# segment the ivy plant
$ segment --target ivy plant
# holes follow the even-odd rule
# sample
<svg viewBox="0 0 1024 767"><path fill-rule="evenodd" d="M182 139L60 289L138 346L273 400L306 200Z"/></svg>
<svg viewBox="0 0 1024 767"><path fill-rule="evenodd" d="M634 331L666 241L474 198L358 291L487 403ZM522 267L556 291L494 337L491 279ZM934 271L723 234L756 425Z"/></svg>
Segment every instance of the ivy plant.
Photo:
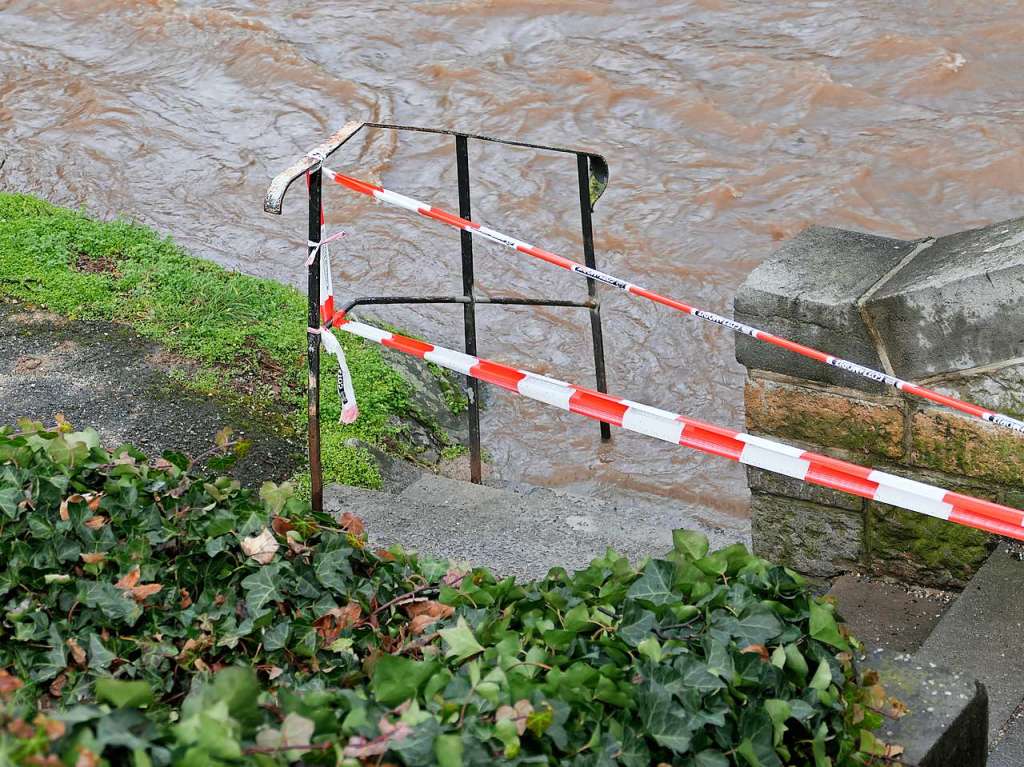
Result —
<svg viewBox="0 0 1024 767"><path fill-rule="evenodd" d="M257 494L224 477L196 476L185 456L171 452L153 460L129 445L106 451L95 432L23 422L0 433L0 764L49 765L407 765L411 767L508 764L513 765L755 767L862 765L899 752L871 735L885 713L897 715L874 676L858 674L853 658L859 645L844 630L831 603L815 598L798 575L735 546L712 552L699 533L675 531L672 551L634 565L612 550L572 575L559 567L527 583L394 548L374 551L358 518L313 513L288 485L265 484Z"/></svg>

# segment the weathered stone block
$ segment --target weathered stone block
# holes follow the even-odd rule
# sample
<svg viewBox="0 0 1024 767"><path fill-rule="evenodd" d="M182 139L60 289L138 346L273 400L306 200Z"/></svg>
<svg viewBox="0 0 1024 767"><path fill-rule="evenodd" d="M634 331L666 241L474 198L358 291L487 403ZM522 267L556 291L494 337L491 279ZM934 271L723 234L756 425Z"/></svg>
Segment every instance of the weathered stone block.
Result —
<svg viewBox="0 0 1024 767"><path fill-rule="evenodd" d="M879 370L881 365L876 346L857 306L857 300L916 247L917 243L822 227L811 227L783 245L773 256L754 270L738 291L734 303L735 319ZM797 377L876 392L885 391L881 385L741 335L736 335L736 359L748 368L773 371Z"/></svg>
<svg viewBox="0 0 1024 767"><path fill-rule="evenodd" d="M907 706L909 712L897 721L888 720L876 734L879 739L904 746L901 763L923 767L985 767L988 747L989 700L985 686L970 677L932 664L918 656L910 657L900 660L893 660L876 666L886 693L897 698Z"/></svg>
<svg viewBox="0 0 1024 767"><path fill-rule="evenodd" d="M750 466L745 466L750 490L777 495L826 506L830 506L857 512L862 511L865 503L862 498L835 490L802 482L796 479Z"/></svg>
<svg viewBox="0 0 1024 767"><path fill-rule="evenodd" d="M940 378L932 381L918 381L940 392L1016 417L1024 417L1024 364L1011 363L998 367L989 367Z"/></svg>
<svg viewBox="0 0 1024 767"><path fill-rule="evenodd" d="M868 570L876 574L894 576L900 580L942 588L962 588L985 561L994 543L993 536L978 530L921 514L870 501L867 505L865 544Z"/></svg>
<svg viewBox="0 0 1024 767"><path fill-rule="evenodd" d="M989 700L989 740L995 740L1006 723L1013 720L1024 695L1024 655L1020 651L1022 626L1024 622L1024 601L1020 597L1021 587L1024 582L1024 562L1017 558L1016 548L1004 544L997 549L973 578L959 599L954 602L919 652L920 665L933 665L957 670L964 679L978 679L986 686Z"/></svg>
<svg viewBox="0 0 1024 767"><path fill-rule="evenodd" d="M862 513L754 492L751 501L751 516L753 549L756 554L805 574L822 577L833 576L859 567L863 551L864 524Z"/></svg>
<svg viewBox="0 0 1024 767"><path fill-rule="evenodd" d="M980 421L938 409L928 409L914 414L911 421L911 447L909 462L913 465L934 469L947 473L989 480L1012 486L1024 485L1024 438L1017 434Z"/></svg>
<svg viewBox="0 0 1024 767"><path fill-rule="evenodd" d="M1024 356L1024 217L940 238L918 254L863 304L885 345L896 374L911 379L941 372L982 366ZM844 257L842 264L844 268L852 262Z"/></svg>
<svg viewBox="0 0 1024 767"><path fill-rule="evenodd" d="M904 416L901 404L893 400L886 404L826 392L819 389L777 382L751 375L747 381L744 392L747 426L750 430L847 450L861 455L874 453L888 458L898 458L903 454Z"/></svg>

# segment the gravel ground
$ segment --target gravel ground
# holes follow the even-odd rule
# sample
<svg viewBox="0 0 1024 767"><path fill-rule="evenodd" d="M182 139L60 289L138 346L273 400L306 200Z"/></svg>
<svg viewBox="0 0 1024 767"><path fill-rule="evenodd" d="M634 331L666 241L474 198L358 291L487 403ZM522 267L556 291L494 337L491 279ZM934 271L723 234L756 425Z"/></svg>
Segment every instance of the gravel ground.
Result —
<svg viewBox="0 0 1024 767"><path fill-rule="evenodd" d="M235 437L251 441L250 451L230 472L245 484L259 485L265 479L281 481L292 475L302 458L303 444L284 437L257 419L215 398L189 392L170 376L173 369L190 373L187 363L168 354L157 344L111 322L71 322L53 314L24 307L18 303L0 302L0 424L10 424L23 415L53 425L55 413L61 412L76 428L95 427L108 449L128 442L154 456L169 448L198 456L213 446L215 432L228 425L234 429Z"/></svg>

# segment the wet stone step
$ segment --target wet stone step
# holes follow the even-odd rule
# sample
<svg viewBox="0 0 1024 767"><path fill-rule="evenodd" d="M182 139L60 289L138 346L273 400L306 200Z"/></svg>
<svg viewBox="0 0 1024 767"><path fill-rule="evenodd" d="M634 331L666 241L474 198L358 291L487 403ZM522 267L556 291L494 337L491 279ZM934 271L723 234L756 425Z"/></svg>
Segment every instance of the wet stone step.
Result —
<svg viewBox="0 0 1024 767"><path fill-rule="evenodd" d="M1001 730L1024 699L1024 653L1021 646L1024 633L1024 602L1021 598L1021 591L1024 586L1024 561L1018 558L1018 546L1001 544L972 579L923 645L919 654L921 658L938 666L955 669L966 678L976 679L986 686L989 698L989 742L997 744Z"/></svg>
<svg viewBox="0 0 1024 767"><path fill-rule="evenodd" d="M325 509L337 513L349 511L365 519L372 544L383 545L400 543L409 550L489 567L498 573L530 578L543 576L552 566L580 570L610 547L636 561L647 555L660 555L671 548L671 530L677 527L704 531L715 548L738 542L750 542L739 519L733 527L707 521L697 509L670 499L640 497L628 507L599 499L568 495L548 489L481 486L424 472L395 494L336 485L325 488Z"/></svg>

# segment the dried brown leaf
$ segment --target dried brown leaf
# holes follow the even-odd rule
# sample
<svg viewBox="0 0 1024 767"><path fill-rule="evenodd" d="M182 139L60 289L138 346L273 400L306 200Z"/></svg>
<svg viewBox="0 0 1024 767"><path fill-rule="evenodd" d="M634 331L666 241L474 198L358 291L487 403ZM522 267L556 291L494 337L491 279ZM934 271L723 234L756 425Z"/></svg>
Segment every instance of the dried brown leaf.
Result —
<svg viewBox="0 0 1024 767"><path fill-rule="evenodd" d="M271 527L276 534L282 537L286 536L288 532L292 531L294 527L289 520L283 517L277 516L272 519Z"/></svg>
<svg viewBox="0 0 1024 767"><path fill-rule="evenodd" d="M139 567L135 566L125 575L115 583L116 587L123 590L130 590L137 585L141 577L141 573Z"/></svg>
<svg viewBox="0 0 1024 767"><path fill-rule="evenodd" d="M93 516L84 522L85 525L91 529L97 530L103 527L109 520L103 516Z"/></svg>
<svg viewBox="0 0 1024 767"><path fill-rule="evenodd" d="M29 739L35 736L36 728L21 718L16 718L7 725L7 729L9 733L20 739Z"/></svg>
<svg viewBox="0 0 1024 767"><path fill-rule="evenodd" d="M410 625L411 631L415 634L423 633L428 627L440 620L450 617L454 612L454 608L435 601L412 602L402 606L411 618Z"/></svg>
<svg viewBox="0 0 1024 767"><path fill-rule="evenodd" d="M347 532L360 537L364 536L365 530L365 524L362 519L350 512L344 512L339 519L340 527Z"/></svg>
<svg viewBox="0 0 1024 767"><path fill-rule="evenodd" d="M279 547L277 540L269 529L265 528L257 535L248 537L242 540L241 547L244 554L262 565L269 564L274 558Z"/></svg>
<svg viewBox="0 0 1024 767"><path fill-rule="evenodd" d="M70 651L74 663L80 667L85 667L86 665L87 657L85 652L74 637L66 639L66 644Z"/></svg>
<svg viewBox="0 0 1024 767"><path fill-rule="evenodd" d="M741 653L754 653L759 655L763 661L769 661L770 655L766 647L762 644L750 644L740 650Z"/></svg>
<svg viewBox="0 0 1024 767"><path fill-rule="evenodd" d="M333 608L317 619L313 624L324 645L330 645L339 637L342 631L359 623L362 617L362 608L357 602L351 602L344 607L340 608Z"/></svg>
<svg viewBox="0 0 1024 767"><path fill-rule="evenodd" d="M129 590L130 595L136 602L140 603L144 602L147 598L160 592L163 588L161 584L152 583L139 585L134 587Z"/></svg>
<svg viewBox="0 0 1024 767"><path fill-rule="evenodd" d="M22 680L9 674L6 670L0 669L0 700L7 700L16 691L23 686Z"/></svg>
<svg viewBox="0 0 1024 767"><path fill-rule="evenodd" d="M49 693L55 698L60 698L64 688L68 681L68 674L63 672L57 676L49 686Z"/></svg>
<svg viewBox="0 0 1024 767"><path fill-rule="evenodd" d="M92 553L81 553L80 556L83 561L88 564L98 564L106 560L106 554L102 552L94 552Z"/></svg>
<svg viewBox="0 0 1024 767"><path fill-rule="evenodd" d="M388 751L392 742L402 740L412 733L412 727L403 721L396 725L389 725L387 733L370 740L360 736L351 737L343 752L344 757L363 759L382 755Z"/></svg>
<svg viewBox="0 0 1024 767"><path fill-rule="evenodd" d="M65 734L66 728L64 722L57 720L48 718L41 714L35 717L33 724L43 727L49 741L54 741L61 737Z"/></svg>
<svg viewBox="0 0 1024 767"><path fill-rule="evenodd" d="M78 757L75 763L75 767L99 767L100 763L99 757L88 748L82 747L78 753Z"/></svg>
<svg viewBox="0 0 1024 767"><path fill-rule="evenodd" d="M890 698L890 710L893 717L897 719L901 718L909 713L909 709L903 701L895 698Z"/></svg>
<svg viewBox="0 0 1024 767"><path fill-rule="evenodd" d="M469 573L468 571L458 568L453 567L446 572L442 579L442 583L453 588L457 588Z"/></svg>
<svg viewBox="0 0 1024 767"><path fill-rule="evenodd" d="M79 494L74 494L61 501L59 509L59 516L62 521L69 521L70 517L68 508L70 503L75 503L79 502L84 498Z"/></svg>

